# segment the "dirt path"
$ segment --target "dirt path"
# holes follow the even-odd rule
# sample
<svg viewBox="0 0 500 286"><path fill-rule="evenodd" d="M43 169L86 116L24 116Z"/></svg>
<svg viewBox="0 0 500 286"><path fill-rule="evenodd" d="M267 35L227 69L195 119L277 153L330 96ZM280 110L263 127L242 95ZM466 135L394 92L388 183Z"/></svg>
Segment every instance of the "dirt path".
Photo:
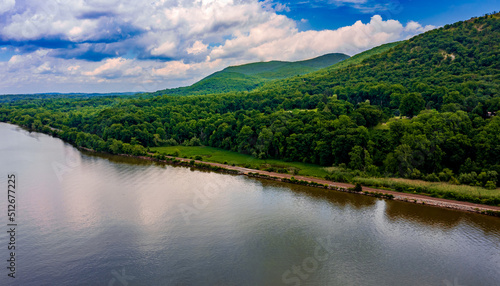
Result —
<svg viewBox="0 0 500 286"><path fill-rule="evenodd" d="M380 193L394 196L394 200L404 201L408 202L428 205L465 211L480 213L483 211L493 211L500 212L500 207L472 203L445 199L416 194L412 194L367 187L363 187L363 191L366 191L374 193ZM312 177L294 175L278 173L252 169L241 167L209 162L195 160L196 163L201 163L224 168L227 169L239 171L241 174L249 176L253 174L258 174L273 177L268 179L280 178L283 179L290 179L293 177L297 180L299 180L326 185L333 188L338 187L345 189L354 187L354 185L345 183L334 182ZM164 157L173 158L186 162L192 161L191 159L179 158L168 156Z"/></svg>

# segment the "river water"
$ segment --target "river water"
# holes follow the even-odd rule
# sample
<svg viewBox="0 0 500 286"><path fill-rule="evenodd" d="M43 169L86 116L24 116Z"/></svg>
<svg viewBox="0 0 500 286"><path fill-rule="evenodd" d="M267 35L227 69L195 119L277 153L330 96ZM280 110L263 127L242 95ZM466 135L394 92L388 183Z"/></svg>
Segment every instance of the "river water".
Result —
<svg viewBox="0 0 500 286"><path fill-rule="evenodd" d="M487 216L318 189L238 176L207 172L114 156L83 153L58 139L39 133L31 133L12 125L0 123L0 236L0 285L310 285L500 285L500 219ZM8 261L11 252L7 249L10 238L7 211L7 177L10 173L16 176L15 278L9 277Z"/></svg>

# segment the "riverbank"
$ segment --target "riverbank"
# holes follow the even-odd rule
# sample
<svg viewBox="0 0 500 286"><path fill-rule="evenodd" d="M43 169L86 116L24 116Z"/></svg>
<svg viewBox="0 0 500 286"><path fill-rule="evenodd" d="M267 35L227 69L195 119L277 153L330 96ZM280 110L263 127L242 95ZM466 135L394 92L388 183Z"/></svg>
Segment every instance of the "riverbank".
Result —
<svg viewBox="0 0 500 286"><path fill-rule="evenodd" d="M120 156L124 156L165 163L170 164L209 170L237 175L245 175L245 176L278 181L315 187L337 191L346 192L383 198L418 204L427 205L444 208L477 213L500 217L500 207L446 199L432 197L420 194L405 193L389 190L380 189L363 186L361 191L356 191L353 184L328 181L323 179L306 176L295 175L272 172L224 164L176 157L164 155L158 156L150 153L149 156L137 156L126 154L120 154ZM85 151L96 152L90 149L79 147Z"/></svg>
<svg viewBox="0 0 500 286"><path fill-rule="evenodd" d="M249 169L262 170L274 173L298 175L306 177L312 177L334 182L339 182L351 184L359 184L376 189L381 189L413 194L420 194L431 197L447 199L457 201L464 201L478 204L494 206L500 206L500 188L493 189L491 188L486 189L478 185L471 186L462 184L450 183L450 180L445 178L443 173L443 177L433 182L415 179L384 177L377 177L358 170L347 169L345 165L327 167L318 165L301 162L293 162L270 158L261 159L247 154L243 154L227 150L205 146L169 146L167 147L151 147L150 151L158 155L162 155L185 158L194 159L206 162L217 163L227 165L244 167Z"/></svg>

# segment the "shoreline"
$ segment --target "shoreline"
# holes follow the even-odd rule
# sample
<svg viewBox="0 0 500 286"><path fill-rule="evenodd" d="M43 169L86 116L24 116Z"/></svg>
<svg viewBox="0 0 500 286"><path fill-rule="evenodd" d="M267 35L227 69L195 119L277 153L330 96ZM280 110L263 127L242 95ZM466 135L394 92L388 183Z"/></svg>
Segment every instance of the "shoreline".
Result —
<svg viewBox="0 0 500 286"><path fill-rule="evenodd" d="M323 179L312 177L271 172L211 162L176 157L164 155L166 159L162 160L149 156L138 156L127 154L112 154L115 155L129 157L175 165L195 168L200 169L208 169L213 171L231 174L271 180L320 188L337 191L371 196L381 198L437 207L500 217L500 207L473 203L464 201L459 201L439 198L418 194L413 194L381 189L372 188L363 186L361 192L353 190L354 185L346 183L334 182ZM82 147L77 147L79 149L94 153L101 153L90 149Z"/></svg>

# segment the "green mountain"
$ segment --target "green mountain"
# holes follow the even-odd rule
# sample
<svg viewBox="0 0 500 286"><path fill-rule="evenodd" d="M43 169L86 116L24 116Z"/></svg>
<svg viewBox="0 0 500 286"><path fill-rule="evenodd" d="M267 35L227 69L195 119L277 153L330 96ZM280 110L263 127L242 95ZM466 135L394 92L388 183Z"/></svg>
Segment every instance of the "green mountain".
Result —
<svg viewBox="0 0 500 286"><path fill-rule="evenodd" d="M345 60L326 68L319 70L316 75L322 73L326 73L333 70L340 69L347 67L347 66L359 64L366 59L372 56L383 53L396 46L404 42L404 41L389 43L381 45L355 55Z"/></svg>
<svg viewBox="0 0 500 286"><path fill-rule="evenodd" d="M163 90L153 93L157 95L167 94L172 95L187 95L206 94L223 93L235 91L250 91L260 86L267 81L286 78L294 76L306 74L335 64L349 58L346 54L334 53L325 55L308 60L293 62L280 61L260 62L228 67L221 71L212 74L190 86Z"/></svg>
<svg viewBox="0 0 500 286"><path fill-rule="evenodd" d="M349 58L347 55L339 53L331 53L333 54L328 54L308 60L294 62L276 61L253 63L236 66L232 66L225 69L221 72L233 72L243 74L249 76L255 76L267 79L280 79L304 74L330 66Z"/></svg>
<svg viewBox="0 0 500 286"><path fill-rule="evenodd" d="M398 42L388 43L373 48L355 55L330 66L318 70L294 79L291 79L292 82L302 81L303 79L314 78L327 75L330 72L334 70L341 69L351 66L359 64L363 61L375 55L380 54L389 50L404 42L403 40ZM274 85L289 84L289 81L276 81L262 85L258 90L264 91L267 89L272 89Z"/></svg>

